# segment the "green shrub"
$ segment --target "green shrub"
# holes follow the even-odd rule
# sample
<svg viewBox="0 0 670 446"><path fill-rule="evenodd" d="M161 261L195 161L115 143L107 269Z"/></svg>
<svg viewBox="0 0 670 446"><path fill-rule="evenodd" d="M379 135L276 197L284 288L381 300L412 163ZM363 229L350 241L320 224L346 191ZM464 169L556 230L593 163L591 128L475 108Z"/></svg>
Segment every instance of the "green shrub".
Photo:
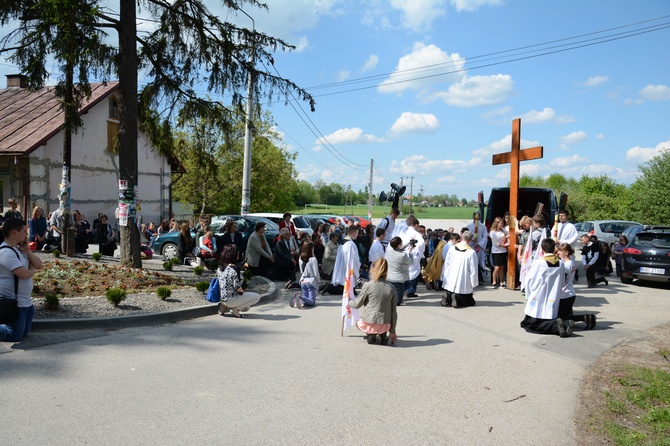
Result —
<svg viewBox="0 0 670 446"><path fill-rule="evenodd" d="M102 254L98 252L92 254L92 259L96 261L97 262L101 260L102 256Z"/></svg>
<svg viewBox="0 0 670 446"><path fill-rule="evenodd" d="M173 265L178 265L180 262L179 258L175 257L174 257L170 259L170 261L172 264Z"/></svg>
<svg viewBox="0 0 670 446"><path fill-rule="evenodd" d="M59 298L58 296L53 294L48 294L50 295L45 296L44 304L44 308L47 310L51 311L55 311L59 309L60 301L59 303Z"/></svg>
<svg viewBox="0 0 670 446"><path fill-rule="evenodd" d="M211 261L206 263L206 266L208 270L213 271L217 269L219 265L218 266L218 262L214 261Z"/></svg>
<svg viewBox="0 0 670 446"><path fill-rule="evenodd" d="M114 306L118 306L120 302L126 299L127 295L126 291L120 288L111 288L106 291L106 296L107 300L113 304Z"/></svg>
<svg viewBox="0 0 670 446"><path fill-rule="evenodd" d="M204 267L202 266L196 266L194 269L194 274L200 276L202 275L204 271Z"/></svg>
<svg viewBox="0 0 670 446"><path fill-rule="evenodd" d="M52 253L55 258L59 258L61 255L61 253L59 249L54 249L52 252Z"/></svg>
<svg viewBox="0 0 670 446"><path fill-rule="evenodd" d="M245 282L249 280L253 277L253 274L251 270L250 269L246 269L242 271L242 275L243 279Z"/></svg>
<svg viewBox="0 0 670 446"><path fill-rule="evenodd" d="M168 271L172 271L173 269L173 264L171 261L167 261L163 263L163 266L164 270Z"/></svg>
<svg viewBox="0 0 670 446"><path fill-rule="evenodd" d="M210 282L206 281L200 281L195 284L195 288L200 292L205 293L209 288Z"/></svg>
<svg viewBox="0 0 670 446"><path fill-rule="evenodd" d="M165 300L171 295L171 289L167 287L159 287L156 289L156 293L160 299L164 301Z"/></svg>

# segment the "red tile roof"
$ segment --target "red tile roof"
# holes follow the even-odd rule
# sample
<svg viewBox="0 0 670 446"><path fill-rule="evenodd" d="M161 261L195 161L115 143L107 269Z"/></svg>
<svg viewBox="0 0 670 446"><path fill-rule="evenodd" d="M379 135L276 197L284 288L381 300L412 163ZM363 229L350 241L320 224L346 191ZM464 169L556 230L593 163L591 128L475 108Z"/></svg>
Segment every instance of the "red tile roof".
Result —
<svg viewBox="0 0 670 446"><path fill-rule="evenodd" d="M58 133L63 122L63 112L54 93L54 87L47 87L35 92L31 92L25 89L13 87L0 90L0 155L21 155L28 154L47 142L51 138ZM118 88L118 82L105 83L91 83L92 95L79 112L83 114Z"/></svg>

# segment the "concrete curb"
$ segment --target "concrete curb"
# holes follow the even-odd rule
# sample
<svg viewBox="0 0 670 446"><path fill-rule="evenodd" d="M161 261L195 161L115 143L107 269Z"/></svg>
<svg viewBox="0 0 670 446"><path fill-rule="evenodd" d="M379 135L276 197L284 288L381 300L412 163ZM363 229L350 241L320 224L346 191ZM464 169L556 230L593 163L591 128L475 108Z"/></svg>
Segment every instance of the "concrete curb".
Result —
<svg viewBox="0 0 670 446"><path fill-rule="evenodd" d="M201 306L155 313L98 318L83 318L40 320L33 320L31 331L73 330L99 328L114 329L171 323L217 314L218 304L209 304ZM269 288L267 292L262 294L258 305L275 300L280 294L276 284L268 279L261 278L268 282Z"/></svg>

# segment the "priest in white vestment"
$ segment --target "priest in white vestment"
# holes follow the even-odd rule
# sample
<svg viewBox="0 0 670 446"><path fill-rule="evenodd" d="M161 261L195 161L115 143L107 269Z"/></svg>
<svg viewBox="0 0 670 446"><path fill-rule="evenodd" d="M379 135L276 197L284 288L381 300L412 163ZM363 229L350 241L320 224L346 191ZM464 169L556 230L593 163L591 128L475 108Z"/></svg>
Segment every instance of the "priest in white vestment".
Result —
<svg viewBox="0 0 670 446"><path fill-rule="evenodd" d="M473 221L469 223L466 227L474 237L472 242L473 246L477 252L478 263L484 279L487 275L486 260L486 250L488 242L488 231L485 225L479 221L480 217L479 212L473 213Z"/></svg>
<svg viewBox="0 0 670 446"><path fill-rule="evenodd" d="M452 306L457 307L474 306L473 289L479 285L478 272L478 263L476 251L470 246L474 235L469 231L465 231L461 236L461 241L449 249L446 255L441 278L446 294L442 301L442 306Z"/></svg>
<svg viewBox="0 0 670 446"><path fill-rule="evenodd" d="M356 308L350 307L349 300L355 301L356 297L354 291L356 285L359 277L359 272L361 264L358 249L354 241L357 238L359 227L353 225L348 228L344 244L339 248L333 272L332 280L332 284L336 285L340 284L344 286L342 301L342 316L344 319L343 329L355 326L356 322L359 318L359 314Z"/></svg>

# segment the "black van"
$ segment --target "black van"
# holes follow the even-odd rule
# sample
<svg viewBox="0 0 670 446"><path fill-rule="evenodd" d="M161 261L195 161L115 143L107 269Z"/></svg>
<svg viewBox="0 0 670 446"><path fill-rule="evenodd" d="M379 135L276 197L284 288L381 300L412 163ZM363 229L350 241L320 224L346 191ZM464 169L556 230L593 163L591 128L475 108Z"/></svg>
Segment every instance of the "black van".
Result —
<svg viewBox="0 0 670 446"><path fill-rule="evenodd" d="M553 224L555 216L559 210L558 201L552 189L544 188L530 188L520 187L518 195L517 219L521 218L524 214L532 218L539 202L544 205L542 213L549 215L549 219L546 223L550 228ZM503 217L505 213L509 211L510 190L509 186L504 188L492 188L488 203L485 222L486 227L490 229L491 224L495 217Z"/></svg>

